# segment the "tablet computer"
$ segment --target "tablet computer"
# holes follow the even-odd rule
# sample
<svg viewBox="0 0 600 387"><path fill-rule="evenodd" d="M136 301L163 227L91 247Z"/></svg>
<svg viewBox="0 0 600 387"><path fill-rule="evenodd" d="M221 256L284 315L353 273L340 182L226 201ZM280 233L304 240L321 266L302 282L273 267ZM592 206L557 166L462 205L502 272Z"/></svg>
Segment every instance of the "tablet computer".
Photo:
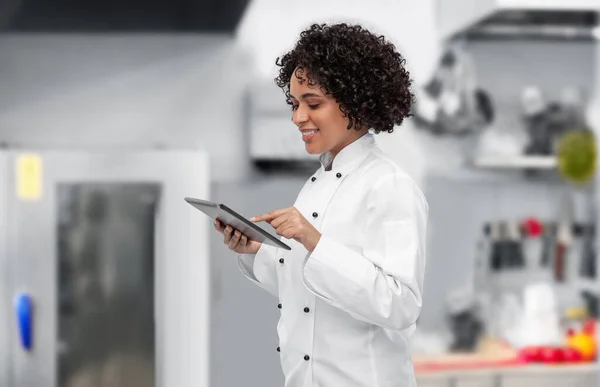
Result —
<svg viewBox="0 0 600 387"><path fill-rule="evenodd" d="M280 241L278 237L261 228L252 222L223 204L216 203L195 198L185 197L184 200L197 209L214 219L218 219L222 224L229 225L243 234L252 240L288 250L291 250L291 247Z"/></svg>

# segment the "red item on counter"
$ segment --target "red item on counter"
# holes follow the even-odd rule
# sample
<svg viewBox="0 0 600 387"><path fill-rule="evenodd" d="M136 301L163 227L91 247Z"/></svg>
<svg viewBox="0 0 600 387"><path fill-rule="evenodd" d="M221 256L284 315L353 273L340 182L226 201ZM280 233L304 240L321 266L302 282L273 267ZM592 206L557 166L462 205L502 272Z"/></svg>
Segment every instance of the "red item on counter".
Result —
<svg viewBox="0 0 600 387"><path fill-rule="evenodd" d="M519 350L518 355L519 359L525 363L533 363L542 361L542 351L543 347L531 346L533 347L526 347Z"/></svg>
<svg viewBox="0 0 600 387"><path fill-rule="evenodd" d="M525 347L518 351L518 355L521 362L526 363L537 363L554 364L566 362L569 363L580 362L584 360L581 352L576 349L567 347L539 346L533 346L529 347Z"/></svg>
<svg viewBox="0 0 600 387"><path fill-rule="evenodd" d="M569 347L565 348L562 348L562 358L564 362L569 363L583 362L583 357L581 353L577 350L573 348L567 348Z"/></svg>
<svg viewBox="0 0 600 387"><path fill-rule="evenodd" d="M563 350L562 348L554 347L543 347L541 351L541 361L544 363L559 363L563 361Z"/></svg>
<svg viewBox="0 0 600 387"><path fill-rule="evenodd" d="M528 237L539 237L543 232L543 223L536 218L532 217L528 217L530 218L526 218L523 222L522 225Z"/></svg>

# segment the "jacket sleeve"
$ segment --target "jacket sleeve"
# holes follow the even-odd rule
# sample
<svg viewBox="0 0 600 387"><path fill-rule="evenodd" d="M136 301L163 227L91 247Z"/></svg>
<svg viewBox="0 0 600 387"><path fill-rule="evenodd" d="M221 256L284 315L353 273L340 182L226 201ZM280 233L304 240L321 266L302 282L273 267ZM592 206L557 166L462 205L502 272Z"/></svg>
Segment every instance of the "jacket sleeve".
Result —
<svg viewBox="0 0 600 387"><path fill-rule="evenodd" d="M428 212L428 205L417 186L409 177L392 175L383 178L369 190L366 201L367 209L366 223L362 222L365 240L364 248L359 252L344 245L323 233L315 249L306 258L303 273L303 279L306 287L317 296L334 306L347 312L359 320L390 329L402 331L413 327L421 312L425 258L425 237Z"/></svg>
<svg viewBox="0 0 600 387"><path fill-rule="evenodd" d="M246 277L254 283L270 293L276 297L278 297L278 283L276 267L276 258L277 248L263 243L256 254L238 254L238 267L245 277Z"/></svg>

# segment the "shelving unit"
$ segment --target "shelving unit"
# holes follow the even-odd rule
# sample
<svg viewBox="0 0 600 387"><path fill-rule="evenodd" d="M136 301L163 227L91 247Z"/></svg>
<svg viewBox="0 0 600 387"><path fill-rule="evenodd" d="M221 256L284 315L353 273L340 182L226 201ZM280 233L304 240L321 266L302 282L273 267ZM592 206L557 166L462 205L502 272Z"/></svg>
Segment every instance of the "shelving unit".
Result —
<svg viewBox="0 0 600 387"><path fill-rule="evenodd" d="M517 97L528 84L539 87L547 101L558 100L562 89L570 85L584 85L591 98L588 103L598 109L598 85L589 79L598 79L598 63L600 59L599 28L588 21L600 12L600 5L597 1L537 0L483 0L474 5L464 0L462 6L454 3L439 1L440 28L442 39L450 41L454 38L465 43L471 51L477 70L477 77L490 93L496 109L494 127L500 134L515 134L514 143L524 149L535 139L526 137L531 128L524 122ZM562 215L560 195L571 188L559 172L559 160L555 156L501 155L476 153L471 155L458 172L441 170L450 177L436 181L437 216L438 228L447 230L447 240L437 237L446 245L432 248L437 255L445 257L450 252L462 266L469 251L462 246L476 237L476 229L482 219L518 219L530 215L551 221L565 219L572 221L592 222L588 209L588 193L594 196L597 208L598 177L588 186L576 189L575 208L569 215ZM578 365L533 365L467 370L459 368L418 373L418 386L441 387L457 387L588 386L597 385L599 362ZM600 297L600 279L581 277L578 261L583 253L583 240L574 241L565 265L566 277L564 282L554 283L553 267L530 264L526 257L525 269L496 273L486 279L490 288L519 292L526 283L549 282L555 287L558 311L579 302L586 304L589 294L579 296L585 292ZM500 135L488 149L510 149L517 154L512 142L505 147ZM589 118L597 132L600 122L600 113L595 113L595 121ZM478 151L471 142L464 142L467 152ZM456 285L439 276L439 283L448 287ZM525 254L539 254L537 249L525 250ZM579 58L577 65L570 65L570 58ZM448 264L444 269L445 274L455 269ZM595 245L599 246L599 233L595 233ZM561 10L571 11L559 16Z"/></svg>
<svg viewBox="0 0 600 387"><path fill-rule="evenodd" d="M477 168L488 169L525 169L548 170L552 170L556 169L557 165L556 157L552 156L520 156L516 155L514 156L488 156L478 157L473 160L473 166Z"/></svg>

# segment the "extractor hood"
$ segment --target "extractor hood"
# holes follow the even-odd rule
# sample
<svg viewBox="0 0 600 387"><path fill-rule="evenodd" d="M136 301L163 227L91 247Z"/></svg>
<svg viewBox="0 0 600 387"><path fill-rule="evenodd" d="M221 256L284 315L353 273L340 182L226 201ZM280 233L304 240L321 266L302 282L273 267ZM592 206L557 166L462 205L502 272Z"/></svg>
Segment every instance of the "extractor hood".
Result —
<svg viewBox="0 0 600 387"><path fill-rule="evenodd" d="M441 38L447 40L457 36L473 38L501 38L505 37L516 38L579 39L594 39L597 34L598 16L600 9L600 0L438 0L438 15Z"/></svg>
<svg viewBox="0 0 600 387"><path fill-rule="evenodd" d="M291 108L286 104L284 92L277 87L272 79L257 79L252 81L247 91L246 120L249 131L249 155L255 165L288 169L306 165L315 166L318 162L318 157L307 153L299 131L292 121L292 115Z"/></svg>

